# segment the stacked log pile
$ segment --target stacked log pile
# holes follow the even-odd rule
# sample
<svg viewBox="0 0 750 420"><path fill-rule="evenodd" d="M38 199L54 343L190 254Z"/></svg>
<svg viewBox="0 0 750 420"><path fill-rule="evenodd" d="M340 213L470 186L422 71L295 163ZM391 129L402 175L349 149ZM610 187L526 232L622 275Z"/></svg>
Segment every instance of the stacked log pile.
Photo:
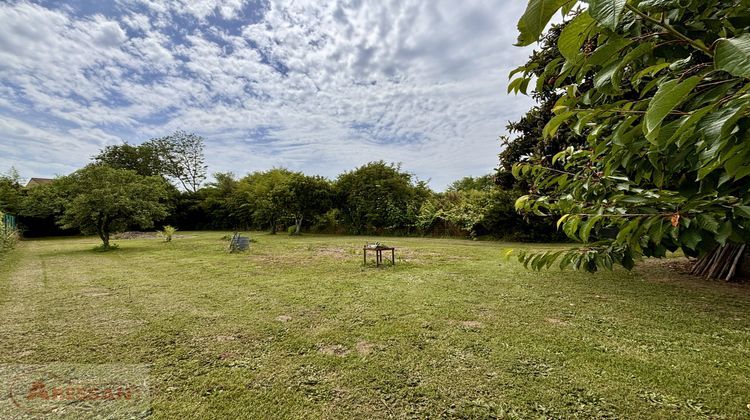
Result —
<svg viewBox="0 0 750 420"><path fill-rule="evenodd" d="M710 279L720 279L726 281L736 281L741 273L741 268L746 252L746 244L726 244L705 255L696 261L690 273Z"/></svg>

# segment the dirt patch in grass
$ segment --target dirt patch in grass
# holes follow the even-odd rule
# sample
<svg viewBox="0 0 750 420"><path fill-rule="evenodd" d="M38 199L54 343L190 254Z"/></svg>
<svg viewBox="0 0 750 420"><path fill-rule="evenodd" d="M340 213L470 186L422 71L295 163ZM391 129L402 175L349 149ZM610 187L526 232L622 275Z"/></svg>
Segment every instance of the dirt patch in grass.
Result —
<svg viewBox="0 0 750 420"><path fill-rule="evenodd" d="M350 351L345 346L338 344L334 345L327 345L318 347L320 352L326 355L342 357L347 355Z"/></svg>
<svg viewBox="0 0 750 420"><path fill-rule="evenodd" d="M665 259L662 263L671 270L678 273L686 275L691 275L692 267L693 269L694 262L686 258L680 258L678 259Z"/></svg>
<svg viewBox="0 0 750 420"><path fill-rule="evenodd" d="M287 315L280 315L275 318L276 321L283 322L283 323L288 322L292 320L292 317Z"/></svg>
<svg viewBox="0 0 750 420"><path fill-rule="evenodd" d="M367 341L359 341L356 345L356 351L361 355L368 355L372 353L375 347L375 345L371 343L365 342Z"/></svg>
<svg viewBox="0 0 750 420"><path fill-rule="evenodd" d="M568 322L565 321L560 319L554 318L545 318L545 321L550 324L564 326L564 325L568 325Z"/></svg>

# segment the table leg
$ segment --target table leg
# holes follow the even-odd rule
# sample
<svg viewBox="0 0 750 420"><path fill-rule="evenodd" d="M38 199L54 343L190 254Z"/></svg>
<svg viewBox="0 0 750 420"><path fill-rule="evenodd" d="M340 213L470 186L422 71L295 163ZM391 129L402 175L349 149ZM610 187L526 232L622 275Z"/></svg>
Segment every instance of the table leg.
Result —
<svg viewBox="0 0 750 420"><path fill-rule="evenodd" d="M394 249L390 250L392 251L392 265L395 265L395 251Z"/></svg>
<svg viewBox="0 0 750 420"><path fill-rule="evenodd" d="M363 251L364 262L363 260L364 265L366 265L366 261L367 251L365 248Z"/></svg>

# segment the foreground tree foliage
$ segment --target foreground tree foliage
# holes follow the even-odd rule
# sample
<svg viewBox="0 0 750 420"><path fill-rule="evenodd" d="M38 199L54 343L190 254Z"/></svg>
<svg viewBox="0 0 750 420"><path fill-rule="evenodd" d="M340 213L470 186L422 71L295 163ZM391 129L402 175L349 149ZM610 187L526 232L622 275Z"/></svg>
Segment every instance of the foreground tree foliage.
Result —
<svg viewBox="0 0 750 420"><path fill-rule="evenodd" d="M713 0L590 0L586 11L573 11L576 2L560 0L531 0L519 24L519 45L528 45L538 40L550 18L559 11L571 19L560 34L557 47L562 56L550 62L540 74L535 66L522 66L513 73L521 75L513 84L525 85L536 75L542 84L553 86L560 93L542 135L552 138L562 127L587 138L584 147L571 147L555 155L549 162L520 163L513 168L514 174L529 181L530 192L516 201L517 210L539 215L561 214L557 224L568 236L585 244L580 248L564 252L522 253L519 259L536 270L556 264L592 271L619 264L629 269L640 256L663 257L667 251L683 250L687 256L699 256L728 243L746 243L750 236L750 91L750 0L717 1Z"/></svg>
<svg viewBox="0 0 750 420"><path fill-rule="evenodd" d="M545 71L551 66L556 66L563 58L557 46L560 35L567 24L554 24L540 39L538 49L534 51L523 68L528 71L526 77L516 78L508 85L508 92L522 93L533 98L538 103L517 121L509 122L506 127L511 136L501 136L503 149L499 155L500 164L497 175L498 182L507 188L523 183L511 176L512 167L531 158L537 163L548 164L554 155L570 146L579 147L585 144L585 136L576 133L568 127L562 125L553 136L543 136L544 128L549 120L554 116L553 109L563 93L554 82L545 78ZM572 77L564 83L573 82ZM533 84L530 75L536 78Z"/></svg>
<svg viewBox="0 0 750 420"><path fill-rule="evenodd" d="M97 234L102 241L102 249L110 249L110 236L112 232L122 231L132 227L145 228L153 227L154 221L167 216L167 207L163 204L168 197L168 185L161 177L144 177L131 170L113 168L103 165L91 165L66 176L58 179L46 190L39 192L47 194L51 191L55 191L59 197L58 202L62 203L62 212L58 217L58 223L65 229L76 228L86 234Z"/></svg>

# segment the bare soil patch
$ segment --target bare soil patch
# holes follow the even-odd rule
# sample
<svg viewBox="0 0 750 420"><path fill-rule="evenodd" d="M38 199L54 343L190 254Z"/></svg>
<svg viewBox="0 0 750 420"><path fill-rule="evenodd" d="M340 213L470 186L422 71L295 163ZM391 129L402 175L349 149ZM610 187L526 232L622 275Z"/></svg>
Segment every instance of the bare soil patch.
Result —
<svg viewBox="0 0 750 420"><path fill-rule="evenodd" d="M359 341L356 345L356 351L361 355L368 355L373 352L375 345L371 343L369 343L365 341Z"/></svg>
<svg viewBox="0 0 750 420"><path fill-rule="evenodd" d="M319 352L320 352L326 355L333 356L343 357L349 353L349 349L342 345L337 344L335 345L328 345L319 347Z"/></svg>

